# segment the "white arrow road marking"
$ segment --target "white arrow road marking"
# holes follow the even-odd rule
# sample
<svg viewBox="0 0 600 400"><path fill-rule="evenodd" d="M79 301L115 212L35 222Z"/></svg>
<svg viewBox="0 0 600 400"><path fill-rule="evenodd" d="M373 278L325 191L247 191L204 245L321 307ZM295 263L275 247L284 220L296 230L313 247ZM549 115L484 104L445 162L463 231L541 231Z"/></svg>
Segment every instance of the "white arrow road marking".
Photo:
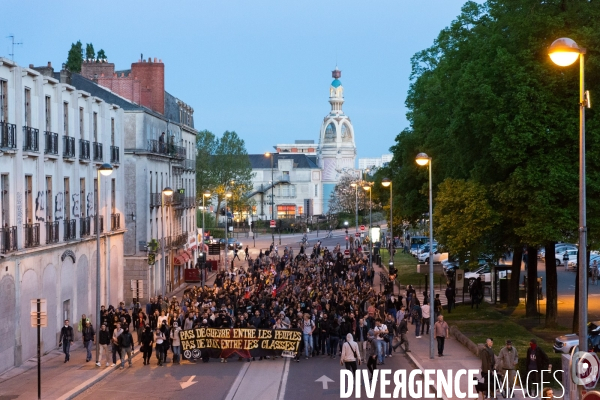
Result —
<svg viewBox="0 0 600 400"><path fill-rule="evenodd" d="M327 390L328 388L328 383L330 382L334 382L334 381L325 375L323 375L314 382L321 382L323 387L323 390Z"/></svg>
<svg viewBox="0 0 600 400"><path fill-rule="evenodd" d="M194 384L198 382L192 380L196 377L194 376L196 375L192 376L185 382L180 382L181 388L184 389L185 389Z"/></svg>

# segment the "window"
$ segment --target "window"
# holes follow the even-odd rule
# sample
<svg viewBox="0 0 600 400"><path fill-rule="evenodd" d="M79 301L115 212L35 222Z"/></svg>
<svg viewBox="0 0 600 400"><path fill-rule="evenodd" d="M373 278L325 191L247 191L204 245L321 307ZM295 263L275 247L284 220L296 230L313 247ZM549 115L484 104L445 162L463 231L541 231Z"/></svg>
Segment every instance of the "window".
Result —
<svg viewBox="0 0 600 400"><path fill-rule="evenodd" d="M303 214L303 206L298 206L298 214L301 215Z"/></svg>
<svg viewBox="0 0 600 400"><path fill-rule="evenodd" d="M32 208L33 204L32 193L32 176L28 174L25 178L25 219L26 223L31 224L33 220L33 212Z"/></svg>
<svg viewBox="0 0 600 400"><path fill-rule="evenodd" d="M81 217L85 217L86 215L86 203L85 182L85 178L80 178L80 213Z"/></svg>
<svg viewBox="0 0 600 400"><path fill-rule="evenodd" d="M111 179L111 213L114 214L116 213L116 181L115 179Z"/></svg>
<svg viewBox="0 0 600 400"><path fill-rule="evenodd" d="M83 139L84 139L84 109L85 108L81 107L79 109L79 124L80 138Z"/></svg>
<svg viewBox="0 0 600 400"><path fill-rule="evenodd" d="M65 220L70 220L70 185L69 178L65 176L64 181L64 210Z"/></svg>
<svg viewBox="0 0 600 400"><path fill-rule="evenodd" d="M294 205L277 205L277 217L280 218L294 218L296 214L296 206Z"/></svg>
<svg viewBox="0 0 600 400"><path fill-rule="evenodd" d="M9 202L9 174L2 174L0 177L0 185L1 193L0 191L1 209L1 219L2 227L7 227L10 225Z"/></svg>
<svg viewBox="0 0 600 400"><path fill-rule="evenodd" d="M45 126L46 126L45 130L49 132L52 130L51 125L51 97L46 95L45 100Z"/></svg>
<svg viewBox="0 0 600 400"><path fill-rule="evenodd" d="M93 130L94 142L98 142L98 116L97 112L94 112L93 115Z"/></svg>
<svg viewBox="0 0 600 400"><path fill-rule="evenodd" d="M7 95L8 97L7 88L7 81L3 80L0 80L0 122L7 122L8 120L8 102Z"/></svg>
<svg viewBox="0 0 600 400"><path fill-rule="evenodd" d="M319 185L315 184L314 192L314 196L317 197L318 197L318 186Z"/></svg>
<svg viewBox="0 0 600 400"><path fill-rule="evenodd" d="M24 113L25 111L24 119L25 125L29 127L31 126L31 91L29 88L25 88L24 95Z"/></svg>
<svg viewBox="0 0 600 400"><path fill-rule="evenodd" d="M111 118L111 145L114 146L115 144L115 122L114 118Z"/></svg>
<svg viewBox="0 0 600 400"><path fill-rule="evenodd" d="M53 206L52 197L52 177L50 176L46 176L46 220L50 223L53 219L52 211L53 209L52 204Z"/></svg>
<svg viewBox="0 0 600 400"><path fill-rule="evenodd" d="M67 136L69 135L69 105L67 102L63 102L63 120L64 128L63 126L64 131L64 135Z"/></svg>

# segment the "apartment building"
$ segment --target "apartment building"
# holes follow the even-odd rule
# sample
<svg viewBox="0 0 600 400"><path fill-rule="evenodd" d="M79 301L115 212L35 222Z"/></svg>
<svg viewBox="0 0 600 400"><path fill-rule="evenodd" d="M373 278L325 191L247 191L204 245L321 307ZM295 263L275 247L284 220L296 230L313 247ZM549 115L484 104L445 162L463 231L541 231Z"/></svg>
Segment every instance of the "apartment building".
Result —
<svg viewBox="0 0 600 400"><path fill-rule="evenodd" d="M123 294L124 192L124 170L122 163L124 154L123 109L72 85L68 71L55 72L50 64L43 68L22 67L5 58L0 58L0 368L0 372L20 364L36 354L36 329L30 327L30 299L44 298L47 303L47 327L42 330L42 350L56 349L60 329L64 319L70 319L75 326L83 313L95 322L96 274L98 266L101 272L101 304L118 304ZM108 162L114 167L110 176L98 175L98 166ZM96 229L101 233L100 266L96 262ZM96 213L99 217L99 225L94 224Z"/></svg>

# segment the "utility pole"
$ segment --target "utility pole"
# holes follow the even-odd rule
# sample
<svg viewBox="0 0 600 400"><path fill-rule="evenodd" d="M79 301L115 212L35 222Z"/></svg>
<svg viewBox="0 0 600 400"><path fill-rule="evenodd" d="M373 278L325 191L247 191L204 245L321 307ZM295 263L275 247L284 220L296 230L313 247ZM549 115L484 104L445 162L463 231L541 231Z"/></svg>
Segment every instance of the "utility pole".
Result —
<svg viewBox="0 0 600 400"><path fill-rule="evenodd" d="M21 42L15 42L15 38L14 35L10 35L6 37L9 38L11 38L12 44L12 49L10 54L9 55L12 61L15 61L14 54L14 49L15 45L23 45L23 43Z"/></svg>

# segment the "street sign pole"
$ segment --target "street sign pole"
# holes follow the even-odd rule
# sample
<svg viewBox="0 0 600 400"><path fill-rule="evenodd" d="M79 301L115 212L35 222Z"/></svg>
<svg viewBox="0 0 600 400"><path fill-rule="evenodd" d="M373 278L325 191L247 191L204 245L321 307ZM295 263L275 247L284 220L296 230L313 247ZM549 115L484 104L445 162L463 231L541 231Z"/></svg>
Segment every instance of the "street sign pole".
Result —
<svg viewBox="0 0 600 400"><path fill-rule="evenodd" d="M39 298L36 300L37 306L37 363L38 385L38 400L42 399L41 398L41 342L40 338L41 328L41 301Z"/></svg>

